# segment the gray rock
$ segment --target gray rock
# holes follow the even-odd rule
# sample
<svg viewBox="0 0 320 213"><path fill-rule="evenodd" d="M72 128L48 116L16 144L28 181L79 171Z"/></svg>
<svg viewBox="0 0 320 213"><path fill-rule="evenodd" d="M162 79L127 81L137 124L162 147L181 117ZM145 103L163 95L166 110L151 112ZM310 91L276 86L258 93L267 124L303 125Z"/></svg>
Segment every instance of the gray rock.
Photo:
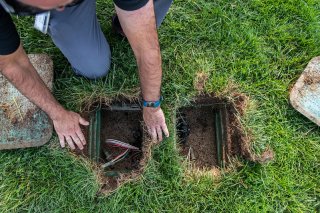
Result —
<svg viewBox="0 0 320 213"><path fill-rule="evenodd" d="M0 149L10 149L28 147L39 146L45 144L51 138L53 127L51 121L46 114L31 102L18 91L5 77L0 74L0 119L1 123L0 132ZM52 90L53 74L53 63L50 57L45 54L29 54L28 56L31 62L49 89Z"/></svg>

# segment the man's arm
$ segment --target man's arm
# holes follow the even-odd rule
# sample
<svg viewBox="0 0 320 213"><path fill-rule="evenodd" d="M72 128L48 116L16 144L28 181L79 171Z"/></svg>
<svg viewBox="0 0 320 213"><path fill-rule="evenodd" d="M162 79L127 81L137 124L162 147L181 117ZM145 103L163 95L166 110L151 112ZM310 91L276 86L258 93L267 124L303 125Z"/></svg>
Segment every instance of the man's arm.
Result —
<svg viewBox="0 0 320 213"><path fill-rule="evenodd" d="M81 118L79 114L65 110L55 99L48 88L46 86L29 60L21 44L20 44L19 48L14 52L8 55L0 55L0 71L17 89L31 101L45 111L52 120L56 131L59 137L60 143L63 148L66 140L71 149L75 149L74 142L81 150L86 142L80 127L79 123L83 125L88 125L88 122Z"/></svg>
<svg viewBox="0 0 320 213"><path fill-rule="evenodd" d="M141 88L143 99L147 101L159 101L160 95L162 72L161 56L156 27L156 22L153 3L153 0L150 0L146 5L139 9L132 11L125 11L116 6L116 10L123 30L134 52L138 64ZM162 141L162 130L168 138L169 134L165 121L165 118L162 110L159 106L158 108L144 107L143 110L143 116L149 132L154 140Z"/></svg>

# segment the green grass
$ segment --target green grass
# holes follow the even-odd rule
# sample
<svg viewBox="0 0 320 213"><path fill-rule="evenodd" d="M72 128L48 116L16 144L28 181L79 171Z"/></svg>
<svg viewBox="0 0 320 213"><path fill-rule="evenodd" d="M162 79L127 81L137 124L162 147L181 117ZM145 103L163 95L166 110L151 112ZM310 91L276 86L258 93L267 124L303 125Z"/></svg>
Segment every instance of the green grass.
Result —
<svg viewBox="0 0 320 213"><path fill-rule="evenodd" d="M172 136L154 149L153 157L140 181L127 184L108 197L95 196L99 186L94 173L86 162L71 155L65 150L57 149L58 140L54 136L49 144L42 147L15 151L0 151L0 212L158 212L162 211L173 212L320 212L320 132L318 127L294 110L288 102L289 87L295 82L310 59L320 54L320 3L316 0L301 1L297 0L264 0L235 1L219 0L212 1L176 0L159 31L163 60L163 93L165 97L164 106ZM233 91L245 93L250 99L250 107L242 120L243 125L252 135L253 148L258 152L269 145L275 152L275 161L265 165L253 164L240 159L242 166L227 173L223 173L220 181L205 177L194 179L184 178L184 168L180 165L175 145L173 124L170 119L177 104L184 104L197 93L194 88L194 78L199 71L209 75L204 91L221 95L230 95ZM112 2L98 0L98 15L104 32L111 45L113 54L113 63L108 77L97 82L74 77L66 60L47 37L32 29L32 18L17 18L19 30L27 52L46 52L53 57L56 71L55 90L54 94L65 107L77 111L88 100L108 99L120 94L136 96L139 83L135 61L127 41L113 35L110 31L110 18L113 12Z"/></svg>

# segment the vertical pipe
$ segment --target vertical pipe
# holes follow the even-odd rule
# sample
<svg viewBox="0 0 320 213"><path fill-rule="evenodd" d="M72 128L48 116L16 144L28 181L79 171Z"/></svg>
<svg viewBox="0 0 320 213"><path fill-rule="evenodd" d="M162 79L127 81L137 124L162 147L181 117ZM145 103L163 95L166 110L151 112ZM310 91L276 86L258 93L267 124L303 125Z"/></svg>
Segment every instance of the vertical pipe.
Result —
<svg viewBox="0 0 320 213"><path fill-rule="evenodd" d="M98 162L99 162L101 150L100 147L101 141L100 137L101 123L101 109L100 106L96 112L96 132L95 130L96 135L95 140L96 138L95 143L95 161Z"/></svg>
<svg viewBox="0 0 320 213"><path fill-rule="evenodd" d="M224 127L223 117L225 109L225 105L221 108L216 108L215 112L214 110L215 124L215 137L216 141L217 159L218 165L223 168L224 167L224 163L225 143L226 138L225 135L226 133Z"/></svg>
<svg viewBox="0 0 320 213"><path fill-rule="evenodd" d="M101 118L101 110L99 106L94 112L95 113L90 114L90 118L89 137L88 148L89 158L94 161L97 162L99 162L100 156L100 138Z"/></svg>
<svg viewBox="0 0 320 213"><path fill-rule="evenodd" d="M90 113L90 120L89 133L88 150L88 154L90 159L92 160L93 158L93 148L94 134L95 136L94 131L95 115L96 114Z"/></svg>

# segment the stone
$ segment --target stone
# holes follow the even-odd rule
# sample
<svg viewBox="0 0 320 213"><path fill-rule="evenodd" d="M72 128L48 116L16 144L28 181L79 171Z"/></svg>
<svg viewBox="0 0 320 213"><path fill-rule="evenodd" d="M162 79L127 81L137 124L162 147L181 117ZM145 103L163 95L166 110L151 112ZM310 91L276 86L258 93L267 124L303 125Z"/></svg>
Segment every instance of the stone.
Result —
<svg viewBox="0 0 320 213"><path fill-rule="evenodd" d="M320 127L320 68L320 56L314 58L310 61L305 69L291 90L290 95L290 101L293 107L302 114L315 123Z"/></svg>
<svg viewBox="0 0 320 213"><path fill-rule="evenodd" d="M0 74L0 117L1 124L0 129L0 149L12 149L30 147L39 146L48 142L52 135L53 127L52 122L44 112L31 102L14 87L5 77ZM31 62L49 89L52 90L53 76L53 63L50 57L45 54L29 54L28 56Z"/></svg>

